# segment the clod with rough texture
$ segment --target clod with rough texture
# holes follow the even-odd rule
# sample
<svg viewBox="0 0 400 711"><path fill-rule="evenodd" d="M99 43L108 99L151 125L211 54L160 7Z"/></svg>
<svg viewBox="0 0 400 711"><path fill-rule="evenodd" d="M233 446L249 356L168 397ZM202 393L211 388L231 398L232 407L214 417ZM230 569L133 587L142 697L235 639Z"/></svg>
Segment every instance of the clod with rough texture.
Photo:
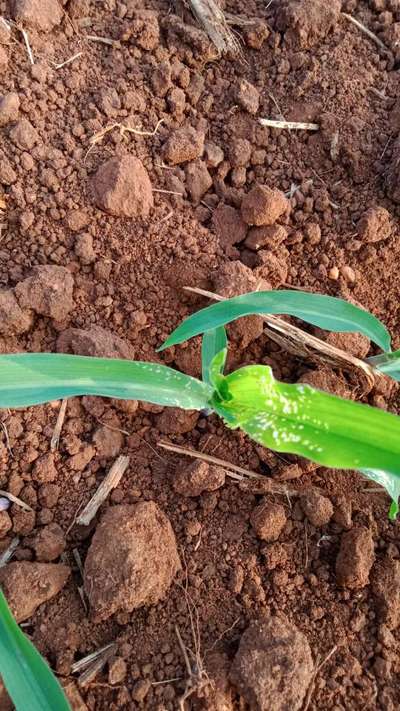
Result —
<svg viewBox="0 0 400 711"><path fill-rule="evenodd" d="M367 528L361 527L354 527L349 531L342 534L340 549L336 561L336 574L338 584L345 587L356 589L364 587L369 582L369 574L375 558L373 541L371 533Z"/></svg>
<svg viewBox="0 0 400 711"><path fill-rule="evenodd" d="M163 599L180 566L175 537L168 518L154 502L149 501L131 505L114 506L106 511L98 525L86 558L84 570L84 584L92 612L94 621L105 620L118 611L131 611L144 605L151 605Z"/></svg>
<svg viewBox="0 0 400 711"><path fill-rule="evenodd" d="M252 711L299 711L312 678L313 664L310 647L306 638L294 625L277 617L271 617L266 619L252 622L242 636L238 650L231 668L230 679Z"/></svg>
<svg viewBox="0 0 400 711"><path fill-rule="evenodd" d="M0 584L8 601L10 607L17 622L21 622L31 617L39 606L53 597L63 588L70 575L70 568L62 564L40 563L33 563L25 561L12 562L0 569Z"/></svg>
<svg viewBox="0 0 400 711"><path fill-rule="evenodd" d="M153 204L153 196L151 183L147 170L139 159L131 155L112 158L99 167L92 181L93 190L96 204L99 208L112 215L120 217L148 217Z"/></svg>

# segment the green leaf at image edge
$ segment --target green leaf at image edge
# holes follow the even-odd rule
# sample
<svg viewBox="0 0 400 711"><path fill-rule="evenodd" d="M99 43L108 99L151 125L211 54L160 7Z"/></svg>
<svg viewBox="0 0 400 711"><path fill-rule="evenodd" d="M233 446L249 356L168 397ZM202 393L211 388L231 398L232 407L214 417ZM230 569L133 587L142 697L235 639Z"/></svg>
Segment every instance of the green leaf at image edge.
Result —
<svg viewBox="0 0 400 711"><path fill-rule="evenodd" d="M399 507L398 503L400 495L400 477L396 476L396 475L386 471L375 469L361 469L360 472L367 478L381 485L388 493L392 499L392 504L389 513L389 517L391 520L395 520L399 511Z"/></svg>
<svg viewBox="0 0 400 711"><path fill-rule="evenodd" d="M370 313L344 300L329 296L298 291L284 290L280 291L266 291L254 292L235 297L216 303L197 312L183 321L158 350L160 351L207 331L226 325L240 317L252 315L275 314L284 314L296 317L314 326L334 332L359 332L370 339L385 351L390 351L390 335L383 323Z"/></svg>
<svg viewBox="0 0 400 711"><path fill-rule="evenodd" d="M400 382L400 350L396 350L396 351L375 356L366 359L366 362L381 372L390 377L394 380Z"/></svg>
<svg viewBox="0 0 400 711"><path fill-rule="evenodd" d="M120 399L144 400L151 403L188 409L206 409L213 389L205 383L161 364L60 354L37 353L30 354L0 355L0 408L26 407L59 399L80 395L95 395Z"/></svg>
<svg viewBox="0 0 400 711"><path fill-rule="evenodd" d="M211 405L230 427L239 427L253 439L272 450L300 455L326 467L365 470L384 470L387 479L381 476L379 482L397 503L400 479L400 418L383 410L337 397L302 384L288 384L275 381L271 369L267 366L248 366L238 370L224 378L224 398L215 394Z"/></svg>
<svg viewBox="0 0 400 711"><path fill-rule="evenodd" d="M5 596L0 588L0 674L17 711L71 711L70 706L57 679L46 662L21 630L15 621L9 609Z"/></svg>

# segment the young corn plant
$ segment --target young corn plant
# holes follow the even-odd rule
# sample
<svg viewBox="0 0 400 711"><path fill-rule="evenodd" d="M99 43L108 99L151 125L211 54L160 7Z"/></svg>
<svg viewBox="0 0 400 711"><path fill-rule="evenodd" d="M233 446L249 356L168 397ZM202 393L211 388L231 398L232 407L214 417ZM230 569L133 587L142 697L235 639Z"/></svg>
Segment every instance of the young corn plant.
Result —
<svg viewBox="0 0 400 711"><path fill-rule="evenodd" d="M341 299L296 291L269 291L251 293L217 303L190 316L173 332L160 349L164 349L198 335L202 335L202 381L160 364L57 354L16 354L0 356L0 408L19 408L80 395L94 395L124 399L136 399L160 405L202 410L219 415L230 429L240 428L257 442L276 451L300 455L327 467L358 470L384 487L392 499L389 515L395 519L400 493L400 417L375 408L336 397L303 384L287 384L276 381L269 366L257 365L244 367L224 376L227 348L226 325L242 316L270 314L287 314L324 329L339 332L358 332L364 334L384 352L367 360L370 367L400 381L400 351L390 352L390 334L383 324L371 314ZM0 673L18 711L64 710L69 708L55 677L13 620L4 598L0 594Z"/></svg>

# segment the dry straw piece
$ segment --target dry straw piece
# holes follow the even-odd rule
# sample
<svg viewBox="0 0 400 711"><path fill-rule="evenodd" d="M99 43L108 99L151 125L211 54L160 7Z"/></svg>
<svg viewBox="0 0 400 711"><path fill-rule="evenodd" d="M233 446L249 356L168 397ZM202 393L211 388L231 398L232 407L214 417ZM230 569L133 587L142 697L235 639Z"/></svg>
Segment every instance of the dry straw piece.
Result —
<svg viewBox="0 0 400 711"><path fill-rule="evenodd" d="M92 498L75 521L79 525L88 526L102 504L108 496L111 490L118 486L121 479L129 464L129 456L119 456L114 463Z"/></svg>
<svg viewBox="0 0 400 711"><path fill-rule="evenodd" d="M296 130L300 130L319 131L319 124L306 122L293 122L282 120L278 120L262 118L259 118L259 123L263 126L274 128L283 129Z"/></svg>
<svg viewBox="0 0 400 711"><path fill-rule="evenodd" d="M343 16L352 23L365 34L382 49L387 51L388 49L381 39L378 37L362 23L358 20L352 16L346 13L342 13Z"/></svg>
<svg viewBox="0 0 400 711"><path fill-rule="evenodd" d="M212 0L189 0L190 7L194 15L216 48L219 54L224 54L229 53L235 55L240 54L240 46L239 42L229 27L227 19L220 7Z"/></svg>

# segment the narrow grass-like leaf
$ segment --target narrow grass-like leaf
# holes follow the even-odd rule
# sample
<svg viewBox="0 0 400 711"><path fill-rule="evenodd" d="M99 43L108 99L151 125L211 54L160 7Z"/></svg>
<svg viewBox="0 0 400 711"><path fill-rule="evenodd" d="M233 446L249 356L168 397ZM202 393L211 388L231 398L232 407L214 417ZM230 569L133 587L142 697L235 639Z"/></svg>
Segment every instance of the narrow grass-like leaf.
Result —
<svg viewBox="0 0 400 711"><path fill-rule="evenodd" d="M364 476L381 485L388 493L392 499L392 504L389 512L389 516L392 520L396 519L399 509L398 501L400 496L400 477L390 472L374 469L362 469L361 472Z"/></svg>
<svg viewBox="0 0 400 711"><path fill-rule="evenodd" d="M202 339L202 377L204 382L212 386L216 375L223 373L227 352L227 338L224 326L205 332Z"/></svg>
<svg viewBox="0 0 400 711"><path fill-rule="evenodd" d="M185 409L200 409L207 408L213 390L205 383L160 364L113 359L97 358L59 354L17 354L0 356L0 408L23 407L78 395L96 395L124 399L136 399L167 406L176 406Z"/></svg>
<svg viewBox="0 0 400 711"><path fill-rule="evenodd" d="M386 353L376 356L371 357L366 359L366 362L381 372L389 376L396 381L400 381L400 349L395 351Z"/></svg>
<svg viewBox="0 0 400 711"><path fill-rule="evenodd" d="M400 478L400 418L383 410L336 397L303 384L286 384L275 381L271 369L267 366L249 366L238 370L224 378L225 384L225 399L214 395L212 405L230 426L238 426L258 442L274 450L298 454L327 467L350 469L377 469L392 472L396 478ZM390 490L386 487L391 496L394 490L392 485Z"/></svg>
<svg viewBox="0 0 400 711"><path fill-rule="evenodd" d="M324 295L298 291L283 290L253 292L219 302L199 311L183 321L179 327L172 333L159 350L175 345L204 332L227 324L242 316L269 314L284 314L297 317L317 327L336 332L360 332L369 338L385 351L390 351L390 336L385 326L374 316L368 312L355 306L347 301Z"/></svg>
<svg viewBox="0 0 400 711"><path fill-rule="evenodd" d="M0 674L17 711L71 711L70 707L59 683L46 662L28 639L22 632L11 614L4 593L0 589Z"/></svg>

